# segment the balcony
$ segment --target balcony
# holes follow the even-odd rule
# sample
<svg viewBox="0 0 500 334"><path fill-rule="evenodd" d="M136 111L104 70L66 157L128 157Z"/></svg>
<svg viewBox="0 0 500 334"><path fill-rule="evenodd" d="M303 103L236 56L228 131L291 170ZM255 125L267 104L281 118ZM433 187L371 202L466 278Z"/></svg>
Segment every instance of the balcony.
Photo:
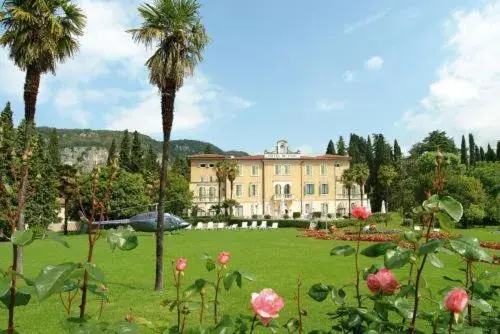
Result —
<svg viewBox="0 0 500 334"><path fill-rule="evenodd" d="M274 195L273 196L273 200L292 200L294 199L294 195L292 194L276 194Z"/></svg>

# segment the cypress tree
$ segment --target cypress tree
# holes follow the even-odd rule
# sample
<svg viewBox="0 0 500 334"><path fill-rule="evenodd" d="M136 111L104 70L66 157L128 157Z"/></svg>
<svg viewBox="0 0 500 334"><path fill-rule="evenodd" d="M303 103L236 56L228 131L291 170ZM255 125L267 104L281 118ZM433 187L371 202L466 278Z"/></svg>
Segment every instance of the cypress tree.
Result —
<svg viewBox="0 0 500 334"><path fill-rule="evenodd" d="M462 135L461 146L461 163L465 165L468 165L467 153L467 149L465 137L466 136Z"/></svg>
<svg viewBox="0 0 500 334"><path fill-rule="evenodd" d="M131 164L130 155L130 143L129 134L128 130L125 130L123 134L122 140L120 145L119 160L119 166L127 171L130 171L130 162Z"/></svg>
<svg viewBox="0 0 500 334"><path fill-rule="evenodd" d="M348 149L348 153L351 158L351 164L367 163L366 162L366 153L365 155L366 148L366 144L365 139L355 134L350 134L350 137Z"/></svg>
<svg viewBox="0 0 500 334"><path fill-rule="evenodd" d="M374 154L372 180L373 184L372 199L372 207L375 212L379 211L381 207L382 201L384 197L385 191L384 185L379 181L378 173L380 166L385 165L390 165L392 162L390 145L386 142L384 136L381 134L374 134L374 142L373 146Z"/></svg>
<svg viewBox="0 0 500 334"><path fill-rule="evenodd" d="M496 156L496 160L499 161L500 161L500 140L498 141L497 142Z"/></svg>
<svg viewBox="0 0 500 334"><path fill-rule="evenodd" d="M400 147L396 139L394 141L394 148L393 146L394 155L393 153L394 158L394 162L398 162L402 157L402 152Z"/></svg>
<svg viewBox="0 0 500 334"><path fill-rule="evenodd" d="M160 167L158 161L158 156L157 152L153 149L152 145L149 145L145 155L144 164L144 169L147 171L153 172L159 170Z"/></svg>
<svg viewBox="0 0 500 334"><path fill-rule="evenodd" d="M480 161L486 161L485 152L483 148L484 147L480 147Z"/></svg>
<svg viewBox="0 0 500 334"><path fill-rule="evenodd" d="M15 133L13 123L13 113L11 109L10 102L8 102L0 115L0 177L7 177L10 173L10 165L12 164L13 152L15 144Z"/></svg>
<svg viewBox="0 0 500 334"><path fill-rule="evenodd" d="M476 146L474 140L473 134L470 133L469 136L469 163L470 165L474 165L475 161L477 160L476 157Z"/></svg>
<svg viewBox="0 0 500 334"><path fill-rule="evenodd" d="M108 150L107 165L108 166L110 166L112 162L116 155L116 140L113 138L110 146Z"/></svg>
<svg viewBox="0 0 500 334"><path fill-rule="evenodd" d="M330 154L333 155L337 154L335 152L335 148L334 144L332 140L329 140L328 145L326 150L326 154Z"/></svg>
<svg viewBox="0 0 500 334"><path fill-rule="evenodd" d="M491 147L491 146L489 143L487 146L486 157L486 161L492 162L495 161L495 153Z"/></svg>
<svg viewBox="0 0 500 334"><path fill-rule="evenodd" d="M346 154L346 149L344 140L342 136L340 136L338 141L337 148L337 154L343 156L347 155Z"/></svg>
<svg viewBox="0 0 500 334"><path fill-rule="evenodd" d="M138 173L141 171L143 164L143 154L140 140L139 135L137 131L134 131L131 151L130 162L130 171L134 173Z"/></svg>
<svg viewBox="0 0 500 334"><path fill-rule="evenodd" d="M480 151L478 146L475 146L475 161L477 161L475 162L480 161Z"/></svg>
<svg viewBox="0 0 500 334"><path fill-rule="evenodd" d="M49 162L52 166L54 170L54 171L58 169L61 164L61 159L58 140L58 134L56 129L54 128L51 133L49 139L48 152L48 156Z"/></svg>
<svg viewBox="0 0 500 334"><path fill-rule="evenodd" d="M28 176L28 189L29 199L27 202L25 213L25 221L32 228L36 227L35 231L38 229L43 230L51 223L58 223L58 213L60 209L58 184L58 180L55 176L55 173L51 164L49 151L40 135L33 135L34 145L31 146L33 153L30 164L30 172Z"/></svg>

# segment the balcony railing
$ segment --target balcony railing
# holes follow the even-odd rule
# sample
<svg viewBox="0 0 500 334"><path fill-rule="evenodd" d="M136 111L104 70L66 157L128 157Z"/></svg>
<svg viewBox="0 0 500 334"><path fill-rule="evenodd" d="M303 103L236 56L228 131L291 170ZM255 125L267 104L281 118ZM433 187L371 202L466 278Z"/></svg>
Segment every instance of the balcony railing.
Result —
<svg viewBox="0 0 500 334"><path fill-rule="evenodd" d="M273 194L273 199L276 200L293 200L294 198L293 194L275 194L274 196Z"/></svg>

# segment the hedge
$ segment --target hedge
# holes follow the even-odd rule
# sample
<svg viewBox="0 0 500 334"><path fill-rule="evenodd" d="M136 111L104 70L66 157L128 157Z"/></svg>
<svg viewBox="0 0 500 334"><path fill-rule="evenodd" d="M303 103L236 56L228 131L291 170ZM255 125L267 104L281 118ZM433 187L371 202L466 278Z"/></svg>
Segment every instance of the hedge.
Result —
<svg viewBox="0 0 500 334"><path fill-rule="evenodd" d="M226 222L230 225L236 224L240 227L244 221L248 222L249 224L253 221L257 221L260 226L263 220L267 221L268 227L277 222L279 228L309 228L311 220L297 219L259 219L237 218L232 218L228 219L223 217L217 216L213 216L209 217L195 217L188 219L193 225L199 222L206 223L210 221L215 222ZM359 222L355 219L342 219L340 220L318 221L317 224L317 228L321 229L325 229L327 222L329 227L333 225L339 228L354 226Z"/></svg>

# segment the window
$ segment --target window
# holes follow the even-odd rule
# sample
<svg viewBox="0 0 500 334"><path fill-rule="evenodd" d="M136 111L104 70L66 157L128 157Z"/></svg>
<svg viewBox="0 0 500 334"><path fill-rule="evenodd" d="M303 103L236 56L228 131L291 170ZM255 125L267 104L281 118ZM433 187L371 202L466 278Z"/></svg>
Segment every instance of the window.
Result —
<svg viewBox="0 0 500 334"><path fill-rule="evenodd" d="M327 213L328 215L328 203L322 203L321 206L321 210L322 214L326 215Z"/></svg>
<svg viewBox="0 0 500 334"><path fill-rule="evenodd" d="M306 175L308 176L312 176L313 174L313 166L309 165L306 165Z"/></svg>
<svg viewBox="0 0 500 334"><path fill-rule="evenodd" d="M328 193L328 184L324 183L325 184L321 184L321 188L320 193L322 195L327 195Z"/></svg>
<svg viewBox="0 0 500 334"><path fill-rule="evenodd" d="M289 164L285 164L284 167L284 175L290 175L291 173L291 165Z"/></svg>
<svg viewBox="0 0 500 334"><path fill-rule="evenodd" d="M237 216L242 217L243 215L243 207L241 206L235 206L234 208L234 212L235 216Z"/></svg>
<svg viewBox="0 0 500 334"><path fill-rule="evenodd" d="M320 170L321 176L326 176L327 174L327 165L323 164L320 166Z"/></svg>
<svg viewBox="0 0 500 334"><path fill-rule="evenodd" d="M276 184L275 187L275 195L280 195L281 193L281 186L280 184Z"/></svg>
<svg viewBox="0 0 500 334"><path fill-rule="evenodd" d="M275 164L274 167L274 174L276 175L280 175L281 173L281 165L277 164Z"/></svg>
<svg viewBox="0 0 500 334"><path fill-rule="evenodd" d="M252 197L256 197L258 194L258 185L256 184L251 184L249 187L249 196Z"/></svg>
<svg viewBox="0 0 500 334"><path fill-rule="evenodd" d="M242 195L242 186L241 184L237 184L236 187L236 197L241 197Z"/></svg>
<svg viewBox="0 0 500 334"><path fill-rule="evenodd" d="M306 184L304 190L305 195L314 195L314 184Z"/></svg>
<svg viewBox="0 0 500 334"><path fill-rule="evenodd" d="M205 168L206 166L206 164L204 163L200 163L199 166L201 168Z"/></svg>
<svg viewBox="0 0 500 334"><path fill-rule="evenodd" d="M215 195L215 187L210 187L209 190L209 196L211 202L214 199Z"/></svg>
<svg viewBox="0 0 500 334"><path fill-rule="evenodd" d="M305 209L306 213L311 213L311 205L309 204L305 204Z"/></svg>
<svg viewBox="0 0 500 334"><path fill-rule="evenodd" d="M243 174L243 166L241 165L237 165L236 168L236 175L238 176L242 176Z"/></svg>
<svg viewBox="0 0 500 334"><path fill-rule="evenodd" d="M289 184L286 184L284 187L284 194L286 195L290 195L291 191L291 189L289 188L291 188Z"/></svg>
<svg viewBox="0 0 500 334"><path fill-rule="evenodd" d="M211 175L209 178L210 182L213 182L213 177Z"/></svg>
<svg viewBox="0 0 500 334"><path fill-rule="evenodd" d="M212 162L210 165L209 163L209 167L214 167L215 166Z"/></svg>
<svg viewBox="0 0 500 334"><path fill-rule="evenodd" d="M200 182L204 182L204 177L202 176L200 176Z"/></svg>
<svg viewBox="0 0 500 334"><path fill-rule="evenodd" d="M257 165L252 165L251 168L251 176L258 176L259 174L259 166Z"/></svg>
<svg viewBox="0 0 500 334"><path fill-rule="evenodd" d="M335 165L336 167L340 167L340 163L337 161L336 160Z"/></svg>
<svg viewBox="0 0 500 334"><path fill-rule="evenodd" d="M199 190L199 196L200 198L204 198L206 194L205 189L204 187L200 187Z"/></svg>

